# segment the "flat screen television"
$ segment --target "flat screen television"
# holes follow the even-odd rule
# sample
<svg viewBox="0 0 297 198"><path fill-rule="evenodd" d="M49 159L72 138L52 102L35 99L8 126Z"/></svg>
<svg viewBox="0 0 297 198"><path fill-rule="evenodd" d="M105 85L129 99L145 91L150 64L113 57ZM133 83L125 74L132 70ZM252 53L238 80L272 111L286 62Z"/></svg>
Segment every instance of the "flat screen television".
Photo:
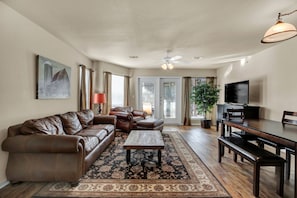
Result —
<svg viewBox="0 0 297 198"><path fill-rule="evenodd" d="M233 83L225 84L225 102L228 103L244 104L248 104L249 102L249 82L248 80L246 81L237 82Z"/></svg>

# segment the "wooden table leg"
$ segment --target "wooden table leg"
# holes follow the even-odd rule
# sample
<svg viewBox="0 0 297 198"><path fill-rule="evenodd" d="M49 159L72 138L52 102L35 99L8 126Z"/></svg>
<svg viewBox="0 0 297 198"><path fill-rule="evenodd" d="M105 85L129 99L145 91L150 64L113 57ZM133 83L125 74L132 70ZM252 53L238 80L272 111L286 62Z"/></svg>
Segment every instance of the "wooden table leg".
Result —
<svg viewBox="0 0 297 198"><path fill-rule="evenodd" d="M130 148L129 150L128 148L126 151L126 160L127 164L130 164L131 152Z"/></svg>
<svg viewBox="0 0 297 198"><path fill-rule="evenodd" d="M221 121L221 136L225 137L225 125L223 121ZM220 155L223 156L224 156L224 150L225 150L223 145L221 145L221 151Z"/></svg>
<svg viewBox="0 0 297 198"><path fill-rule="evenodd" d="M161 166L161 150L159 148L158 153L158 166Z"/></svg>

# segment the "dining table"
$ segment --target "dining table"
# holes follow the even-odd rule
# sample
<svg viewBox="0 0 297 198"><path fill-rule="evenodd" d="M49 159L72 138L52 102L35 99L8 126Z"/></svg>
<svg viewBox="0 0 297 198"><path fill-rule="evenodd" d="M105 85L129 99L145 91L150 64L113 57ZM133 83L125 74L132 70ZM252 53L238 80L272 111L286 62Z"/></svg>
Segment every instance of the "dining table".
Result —
<svg viewBox="0 0 297 198"><path fill-rule="evenodd" d="M263 138L276 144L282 145L287 148L293 149L296 154L297 148L297 126L286 124L281 123L283 122L265 119L246 119L241 122L224 119L221 122L221 136L225 136L226 134L225 126L233 127L257 136L258 137ZM294 172L295 170L294 179L294 198L297 198L297 181L296 183L297 175L297 159L295 156L295 167Z"/></svg>

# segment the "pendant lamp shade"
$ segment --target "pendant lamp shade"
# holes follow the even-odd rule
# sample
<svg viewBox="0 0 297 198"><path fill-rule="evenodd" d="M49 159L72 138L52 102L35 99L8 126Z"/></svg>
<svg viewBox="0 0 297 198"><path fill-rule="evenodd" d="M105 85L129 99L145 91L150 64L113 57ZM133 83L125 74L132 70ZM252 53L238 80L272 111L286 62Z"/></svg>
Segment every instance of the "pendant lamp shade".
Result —
<svg viewBox="0 0 297 198"><path fill-rule="evenodd" d="M284 23L281 18L281 17L290 15L296 12L297 12L297 10L294 10L288 13L278 13L278 16L277 23L268 29L264 35L263 40L262 38L261 43L273 43L282 41L290 39L296 36L297 36L297 31L295 26L291 24L287 23Z"/></svg>
<svg viewBox="0 0 297 198"><path fill-rule="evenodd" d="M279 20L276 24L269 28L266 32L262 40L261 39L261 43L273 43L282 41L287 40L296 36L297 36L297 31L295 26L291 24L287 23L285 23Z"/></svg>

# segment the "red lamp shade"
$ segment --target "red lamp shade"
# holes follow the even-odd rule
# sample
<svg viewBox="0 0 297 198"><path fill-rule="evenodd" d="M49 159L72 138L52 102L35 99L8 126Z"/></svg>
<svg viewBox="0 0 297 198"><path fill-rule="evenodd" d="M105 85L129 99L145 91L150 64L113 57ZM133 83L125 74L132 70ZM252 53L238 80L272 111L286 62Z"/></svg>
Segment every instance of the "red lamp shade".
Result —
<svg viewBox="0 0 297 198"><path fill-rule="evenodd" d="M94 96L94 102L93 100L94 104L102 104L106 103L106 95L103 93L95 93Z"/></svg>

